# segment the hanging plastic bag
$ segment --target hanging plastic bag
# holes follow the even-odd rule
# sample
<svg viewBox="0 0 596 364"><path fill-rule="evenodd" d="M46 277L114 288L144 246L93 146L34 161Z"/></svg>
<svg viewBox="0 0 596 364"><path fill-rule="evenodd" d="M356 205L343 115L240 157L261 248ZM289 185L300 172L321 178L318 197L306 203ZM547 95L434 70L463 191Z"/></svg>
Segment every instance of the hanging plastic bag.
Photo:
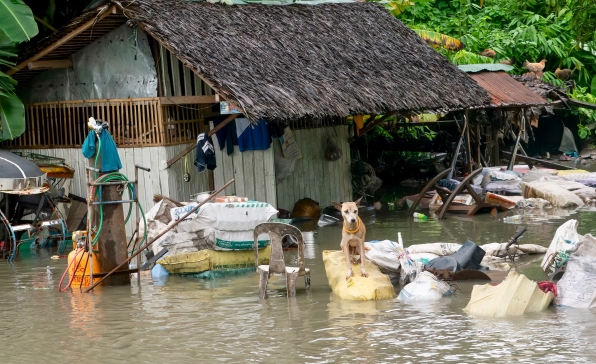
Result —
<svg viewBox="0 0 596 364"><path fill-rule="evenodd" d="M325 151L325 158L330 161L335 161L341 158L342 156L342 152L333 140L329 137L327 139Z"/></svg>

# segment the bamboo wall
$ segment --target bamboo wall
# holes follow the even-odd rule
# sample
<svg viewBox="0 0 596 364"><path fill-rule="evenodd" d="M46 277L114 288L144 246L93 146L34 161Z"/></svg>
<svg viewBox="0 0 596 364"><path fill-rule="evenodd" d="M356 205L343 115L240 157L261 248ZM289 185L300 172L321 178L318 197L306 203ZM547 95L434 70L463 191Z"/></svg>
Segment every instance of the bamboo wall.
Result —
<svg viewBox="0 0 596 364"><path fill-rule="evenodd" d="M334 132L334 127L298 130L294 130L293 133L302 154L302 158L296 161L294 173L277 186L277 208L291 211L296 201L303 198L308 197L318 202L322 208L331 205L331 202L351 201L352 195L350 164L350 155L348 139L348 126L336 126ZM327 136L331 136L341 150L343 155L341 159L334 161L329 161L324 158ZM277 154L281 154L281 148L278 141L274 141L274 145L278 150Z"/></svg>

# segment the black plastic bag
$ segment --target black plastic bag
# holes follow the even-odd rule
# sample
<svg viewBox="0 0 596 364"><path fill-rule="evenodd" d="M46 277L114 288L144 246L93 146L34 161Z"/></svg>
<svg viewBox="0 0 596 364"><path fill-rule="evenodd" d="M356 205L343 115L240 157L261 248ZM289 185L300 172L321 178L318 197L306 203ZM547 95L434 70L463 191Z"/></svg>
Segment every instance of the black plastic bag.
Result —
<svg viewBox="0 0 596 364"><path fill-rule="evenodd" d="M329 136L327 139L325 151L325 158L330 161L334 161L339 160L342 156L342 152L332 139Z"/></svg>

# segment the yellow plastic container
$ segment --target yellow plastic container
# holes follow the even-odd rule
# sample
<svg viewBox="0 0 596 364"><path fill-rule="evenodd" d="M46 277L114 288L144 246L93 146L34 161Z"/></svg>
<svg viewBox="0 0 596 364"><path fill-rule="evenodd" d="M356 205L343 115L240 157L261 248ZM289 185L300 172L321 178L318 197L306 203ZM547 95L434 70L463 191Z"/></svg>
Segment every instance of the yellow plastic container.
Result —
<svg viewBox="0 0 596 364"><path fill-rule="evenodd" d="M71 287L90 286L91 265L94 274L98 274L102 272L100 263L97 257L98 254L91 254L91 263L89 260L89 256L88 252L80 252L80 250L73 250L68 254L69 273L69 277L73 277ZM100 280L100 278L93 278L93 284ZM76 261L74 261L76 256Z"/></svg>
<svg viewBox="0 0 596 364"><path fill-rule="evenodd" d="M212 270L223 270L249 268L255 267L255 254L253 250L218 251L206 249L196 252L174 254L165 256L156 262L161 265L171 274L194 274ZM268 264L271 250L269 246L259 249L259 264Z"/></svg>

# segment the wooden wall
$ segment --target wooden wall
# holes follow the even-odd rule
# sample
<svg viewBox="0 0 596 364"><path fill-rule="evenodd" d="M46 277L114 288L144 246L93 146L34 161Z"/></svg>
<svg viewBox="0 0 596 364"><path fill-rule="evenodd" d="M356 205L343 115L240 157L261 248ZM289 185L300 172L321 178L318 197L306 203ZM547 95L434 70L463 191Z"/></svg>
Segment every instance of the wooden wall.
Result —
<svg viewBox="0 0 596 364"><path fill-rule="evenodd" d="M273 148L262 151L250 151L240 152L238 146L234 146L234 153L230 156L227 155L226 148L221 151L217 139L214 135L213 140L216 153L216 159L217 167L214 171L214 186L218 188L234 177L235 183L222 192L220 195L234 195L268 203L277 207L276 198L275 174L274 165Z"/></svg>
<svg viewBox="0 0 596 364"><path fill-rule="evenodd" d="M280 184L276 184L275 179L274 154L282 152L278 139L273 141L273 147L265 151L251 151L241 153L236 145L234 153L228 157L226 150L220 151L217 138L213 137L216 151L217 167L214 171L214 178L215 186L221 186L232 178L236 179L235 184L227 189L221 194L241 196L260 201L266 201L277 208L285 209L291 211L296 201L305 197L309 197L320 203L321 207L330 205L332 201L338 202L351 200L352 196L350 165L350 158L347 126L337 126L334 131L333 127L304 130L295 130L294 134L303 157L296 162L294 173ZM328 161L324 158L327 135L333 137L344 156L339 160L332 162Z"/></svg>
<svg viewBox="0 0 596 364"><path fill-rule="evenodd" d="M350 164L350 155L348 139L348 126L343 126L298 130L293 131L296 140L302 154L302 158L296 161L294 173L277 186L277 208L291 211L296 201L308 197L318 202L322 208L331 204L332 201L339 202L352 200L352 194ZM343 153L342 158L336 161L329 161L324 158L327 136L331 136ZM276 155L281 154L281 148L279 142L275 139L274 144L277 150Z"/></svg>
<svg viewBox="0 0 596 364"><path fill-rule="evenodd" d="M188 153L188 169L192 179L188 183L183 181L184 168L184 157L169 168L165 169L167 161L186 147L186 145L177 145L164 147L124 148L117 149L123 166L120 171L130 180L134 180L134 172L135 164L150 168L152 172L139 171L139 201L145 213L154 206L153 195L160 194L181 201L188 201L190 194L208 190L208 176L206 172L199 174L194 164L194 152ZM54 157L64 158L66 163L76 171L70 187L70 193L86 198L87 194L85 176L86 161L79 148L58 148L60 149L30 150L21 149L16 151L31 152ZM127 236L132 235L136 215L134 211L126 230ZM124 207L126 212L128 207Z"/></svg>

